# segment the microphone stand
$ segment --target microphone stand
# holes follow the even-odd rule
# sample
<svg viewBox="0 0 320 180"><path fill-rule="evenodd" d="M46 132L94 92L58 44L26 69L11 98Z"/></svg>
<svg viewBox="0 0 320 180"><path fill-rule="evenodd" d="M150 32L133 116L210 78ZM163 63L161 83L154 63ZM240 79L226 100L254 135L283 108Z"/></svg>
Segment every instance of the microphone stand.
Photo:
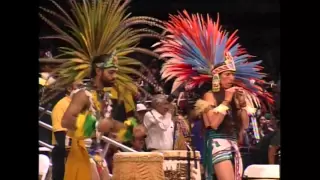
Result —
<svg viewBox="0 0 320 180"><path fill-rule="evenodd" d="M189 130L190 128L190 133L188 137L188 142L186 142L187 150L187 164L188 164L187 166L188 178L186 179L191 180L191 151L192 151L194 163L194 168L197 169L198 169L197 165L196 152L194 145L193 147L193 143L192 139L193 135L191 132L191 124L190 120L188 120ZM191 147L190 145L191 143Z"/></svg>
<svg viewBox="0 0 320 180"><path fill-rule="evenodd" d="M190 132L189 137L190 141L189 144L191 144L191 148L193 152L194 158L194 165L195 169L198 169L197 165L196 154L196 148L194 147L194 143L192 139L192 138L194 135L192 133L192 125L190 120L188 118L188 122L187 120L189 126ZM189 95L188 93L186 97L188 103L190 101L189 96ZM189 107L191 106L189 105L188 105Z"/></svg>
<svg viewBox="0 0 320 180"><path fill-rule="evenodd" d="M173 141L173 145L172 150L174 150L176 142L176 141L177 137L176 139L177 124L177 117L178 115L177 110L177 106L175 103L174 108L174 126Z"/></svg>
<svg viewBox="0 0 320 180"><path fill-rule="evenodd" d="M190 180L191 180L191 157L190 146L189 148L187 144L187 178L185 179Z"/></svg>
<svg viewBox="0 0 320 180"><path fill-rule="evenodd" d="M187 175L186 179L189 180L191 180L191 150L190 152L191 147L189 146L187 142L185 142L187 147ZM177 121L178 113L178 109L177 105L175 105L174 116L175 120L174 125L173 142L173 148L172 148L174 151L175 144L177 137L176 139L177 127L178 119ZM189 126L190 128L190 124L189 122ZM195 158L195 153L194 156Z"/></svg>
<svg viewBox="0 0 320 180"><path fill-rule="evenodd" d="M193 147L194 142L193 142L192 138L194 135L192 133L192 127L191 122L188 118L187 120L190 132L188 138L187 136L188 142L186 142L187 150L188 151L187 154L187 161L188 165L187 166L188 178L186 179L191 180L191 151L192 151L194 163L194 168L197 169L198 169L196 155L196 150L194 146ZM187 94L186 99L188 103L189 101L189 97Z"/></svg>
<svg viewBox="0 0 320 180"><path fill-rule="evenodd" d="M188 138L190 138L189 142L187 143L186 141L187 151L187 180L191 180L191 151L193 151L194 161L194 165L195 169L198 169L197 164L195 149L194 147L190 147L188 144L192 143L192 137L193 135L191 133L191 123L188 119L189 130L190 128L190 134ZM177 124L177 119L176 119L178 115L178 107L176 103L175 105L175 109L174 113L175 121L174 125L173 142L173 147L172 149L174 150L176 138ZM172 93L171 97L168 98L171 103L175 98L172 98L175 96L176 92L179 92L180 88L177 88L174 93ZM189 96L187 95L185 99L189 102ZM182 84L181 87L183 87Z"/></svg>

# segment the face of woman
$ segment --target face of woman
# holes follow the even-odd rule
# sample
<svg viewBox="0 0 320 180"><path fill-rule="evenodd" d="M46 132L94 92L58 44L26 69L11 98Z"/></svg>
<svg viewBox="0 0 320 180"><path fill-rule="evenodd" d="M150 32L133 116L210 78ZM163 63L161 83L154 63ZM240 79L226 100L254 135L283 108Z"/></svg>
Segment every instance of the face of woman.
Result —
<svg viewBox="0 0 320 180"><path fill-rule="evenodd" d="M235 77L234 76L234 72L230 71L226 71L220 74L220 83L222 88L226 89L231 88L234 82Z"/></svg>

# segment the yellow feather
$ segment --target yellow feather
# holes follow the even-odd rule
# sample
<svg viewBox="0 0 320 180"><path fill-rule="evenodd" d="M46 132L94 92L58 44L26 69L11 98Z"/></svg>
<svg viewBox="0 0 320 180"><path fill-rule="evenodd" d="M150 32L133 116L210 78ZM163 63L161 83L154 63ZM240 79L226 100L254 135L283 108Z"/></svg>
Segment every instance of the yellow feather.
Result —
<svg viewBox="0 0 320 180"><path fill-rule="evenodd" d="M75 70L80 70L84 69L89 68L89 65L87 64L82 64L80 65L79 65L73 68Z"/></svg>
<svg viewBox="0 0 320 180"><path fill-rule="evenodd" d="M87 76L89 69L86 69L82 71L78 74L77 75L74 79L76 81L81 80Z"/></svg>
<svg viewBox="0 0 320 180"><path fill-rule="evenodd" d="M88 63L88 62L78 58L74 58L69 60L73 61L71 62L80 63Z"/></svg>
<svg viewBox="0 0 320 180"><path fill-rule="evenodd" d="M120 85L120 80L116 80L116 85L123 86L125 89L135 85L130 77L131 74L142 75L136 70L127 66L136 65L140 65L139 60L127 56L134 52L140 52L145 54L154 55L138 46L142 38L150 36L157 37L162 35L144 25L163 28L161 21L154 18L141 16L137 17L130 17L130 13L127 12L129 0L107 0L91 1L87 0L81 1L70 1L70 5L68 8L69 14L53 0L51 2L58 8L58 13L41 7L41 13L49 14L47 19L43 14L40 14L41 19L45 21L56 33L55 35L46 37L49 39L56 39L64 41L66 45L63 47L59 47L61 53L57 57L64 57L64 63L54 72L58 76L55 88L60 88L76 80L80 80L90 76L90 69L93 57L105 54L109 54L117 49L117 55L119 62L119 76L122 77ZM63 31L59 26L49 19L54 17L61 21L68 29ZM131 28L137 25L143 25L142 28Z"/></svg>

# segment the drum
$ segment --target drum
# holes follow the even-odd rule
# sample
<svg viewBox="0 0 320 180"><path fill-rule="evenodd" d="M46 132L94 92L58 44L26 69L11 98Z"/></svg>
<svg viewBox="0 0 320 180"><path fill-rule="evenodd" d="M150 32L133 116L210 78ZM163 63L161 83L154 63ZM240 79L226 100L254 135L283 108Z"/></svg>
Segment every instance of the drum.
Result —
<svg viewBox="0 0 320 180"><path fill-rule="evenodd" d="M249 180L279 180L280 178L280 166L278 165L250 165L244 172L244 179Z"/></svg>
<svg viewBox="0 0 320 180"><path fill-rule="evenodd" d="M155 152L159 152L163 153L165 162L164 160L163 168L166 179L167 180L174 180L178 179L181 180L185 180L187 179L188 167L187 169L188 164L187 159L187 152L189 152L184 150L164 151L158 151L158 150ZM198 180L201 180L200 159L200 153L199 151L195 151L195 158L193 152L194 151L190 151L190 156L191 160L190 162L191 168L190 166L190 171L194 171L191 173L192 179ZM197 165L197 169L194 169L195 165L195 161Z"/></svg>
<svg viewBox="0 0 320 180"><path fill-rule="evenodd" d="M113 168L113 175L112 179L115 180L165 180L164 175L163 166L164 158L161 153L153 152L119 152L114 155L113 162L114 163Z"/></svg>

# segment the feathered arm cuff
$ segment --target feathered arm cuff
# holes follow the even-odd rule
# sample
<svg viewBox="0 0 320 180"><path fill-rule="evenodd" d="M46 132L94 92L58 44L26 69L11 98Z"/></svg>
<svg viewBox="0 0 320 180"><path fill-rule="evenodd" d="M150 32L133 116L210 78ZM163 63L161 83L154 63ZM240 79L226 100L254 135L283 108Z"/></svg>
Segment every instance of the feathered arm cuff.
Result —
<svg viewBox="0 0 320 180"><path fill-rule="evenodd" d="M215 107L214 106L208 102L204 100L200 99L196 101L195 106L195 115L198 116L202 115L202 114L207 112L211 109Z"/></svg>
<svg viewBox="0 0 320 180"><path fill-rule="evenodd" d="M197 101L195 105L195 112L196 116L198 116L209 111L211 108L216 113L220 113L224 115L226 114L226 113L229 109L229 107L222 104L220 104L220 105L216 107L208 102L204 100L200 99L198 100Z"/></svg>

